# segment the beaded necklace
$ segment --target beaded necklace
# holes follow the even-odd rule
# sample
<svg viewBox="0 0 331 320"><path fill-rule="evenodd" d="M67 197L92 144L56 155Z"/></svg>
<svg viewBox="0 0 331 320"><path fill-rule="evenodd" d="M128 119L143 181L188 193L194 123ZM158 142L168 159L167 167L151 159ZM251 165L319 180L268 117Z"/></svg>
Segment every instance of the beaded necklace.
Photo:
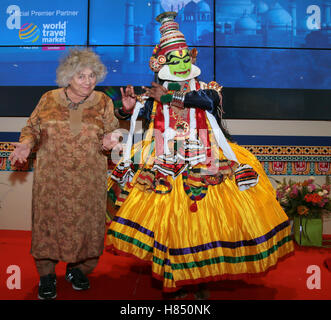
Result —
<svg viewBox="0 0 331 320"><path fill-rule="evenodd" d="M84 103L90 95L90 94L83 99L77 103L73 102L69 97L67 93L67 88L68 87L64 88L64 90L66 98L69 102L68 108L72 110L77 110L80 104Z"/></svg>

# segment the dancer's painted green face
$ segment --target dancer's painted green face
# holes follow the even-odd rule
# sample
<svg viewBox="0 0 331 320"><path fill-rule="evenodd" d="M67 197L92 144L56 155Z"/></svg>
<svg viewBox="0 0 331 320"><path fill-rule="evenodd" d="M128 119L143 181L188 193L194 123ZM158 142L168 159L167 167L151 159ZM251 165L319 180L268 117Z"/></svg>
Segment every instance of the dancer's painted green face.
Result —
<svg viewBox="0 0 331 320"><path fill-rule="evenodd" d="M173 51L172 50L167 57L167 63L169 66L170 73L178 77L182 77L183 78L187 77L190 74L191 70L191 58L187 49L183 50Z"/></svg>

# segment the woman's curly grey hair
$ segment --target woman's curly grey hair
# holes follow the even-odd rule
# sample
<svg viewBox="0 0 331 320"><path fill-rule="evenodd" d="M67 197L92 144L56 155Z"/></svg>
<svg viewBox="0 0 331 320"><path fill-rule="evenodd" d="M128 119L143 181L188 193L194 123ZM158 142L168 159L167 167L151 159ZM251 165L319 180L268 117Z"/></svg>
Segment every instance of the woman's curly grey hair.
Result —
<svg viewBox="0 0 331 320"><path fill-rule="evenodd" d="M96 75L97 83L103 81L107 73L107 70L105 66L101 61L98 55L89 49L79 49L75 48L70 50L69 54L61 61L56 71L56 80L57 84L61 87L67 87L71 80L74 75L86 68L89 68L94 71Z"/></svg>

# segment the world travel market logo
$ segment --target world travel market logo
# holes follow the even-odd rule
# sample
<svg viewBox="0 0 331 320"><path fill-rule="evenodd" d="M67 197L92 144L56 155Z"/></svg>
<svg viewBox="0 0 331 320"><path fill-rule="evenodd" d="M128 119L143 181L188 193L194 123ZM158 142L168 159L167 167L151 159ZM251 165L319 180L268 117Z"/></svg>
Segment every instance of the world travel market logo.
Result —
<svg viewBox="0 0 331 320"><path fill-rule="evenodd" d="M18 30L18 36L20 40L26 44L37 45L41 43L43 47L43 50L63 50L66 43L67 29L68 21L63 19L56 19L56 17L61 18L68 16L77 16L79 11L64 11L60 10L46 11L36 11L34 10L22 11L20 7L16 5L10 5L7 8L8 19L7 17L6 25L9 30ZM23 18L25 21L29 19L30 21L23 23ZM37 20L38 24L31 20Z"/></svg>
<svg viewBox="0 0 331 320"><path fill-rule="evenodd" d="M24 23L26 24L22 25L19 31L19 37L22 41L27 42L35 43L39 38L40 36L40 30L37 25L36 25L33 23Z"/></svg>

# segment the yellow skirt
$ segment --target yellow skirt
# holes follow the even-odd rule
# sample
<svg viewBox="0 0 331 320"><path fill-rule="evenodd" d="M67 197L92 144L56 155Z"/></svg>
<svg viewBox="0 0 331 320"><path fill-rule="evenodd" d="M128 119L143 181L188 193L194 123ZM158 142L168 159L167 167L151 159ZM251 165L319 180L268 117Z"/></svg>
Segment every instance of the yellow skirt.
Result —
<svg viewBox="0 0 331 320"><path fill-rule="evenodd" d="M193 201L185 193L181 174L172 183L172 191L167 194L148 193L140 190L136 187L132 189L111 223L107 232L106 245L107 249L134 256L145 261L151 262L153 276L163 281L163 290L169 292L178 290L181 286L196 283L226 279L236 279L264 273L274 266L280 258L284 257L293 251L293 244L290 234L290 228L288 218L276 199L274 190L261 165L254 155L244 148L230 142L232 149L236 155L239 162L251 165L259 175L259 181L256 186L244 191L239 190L234 180L228 179L219 185L209 186L206 196L197 203L198 210L194 213L189 209Z"/></svg>

